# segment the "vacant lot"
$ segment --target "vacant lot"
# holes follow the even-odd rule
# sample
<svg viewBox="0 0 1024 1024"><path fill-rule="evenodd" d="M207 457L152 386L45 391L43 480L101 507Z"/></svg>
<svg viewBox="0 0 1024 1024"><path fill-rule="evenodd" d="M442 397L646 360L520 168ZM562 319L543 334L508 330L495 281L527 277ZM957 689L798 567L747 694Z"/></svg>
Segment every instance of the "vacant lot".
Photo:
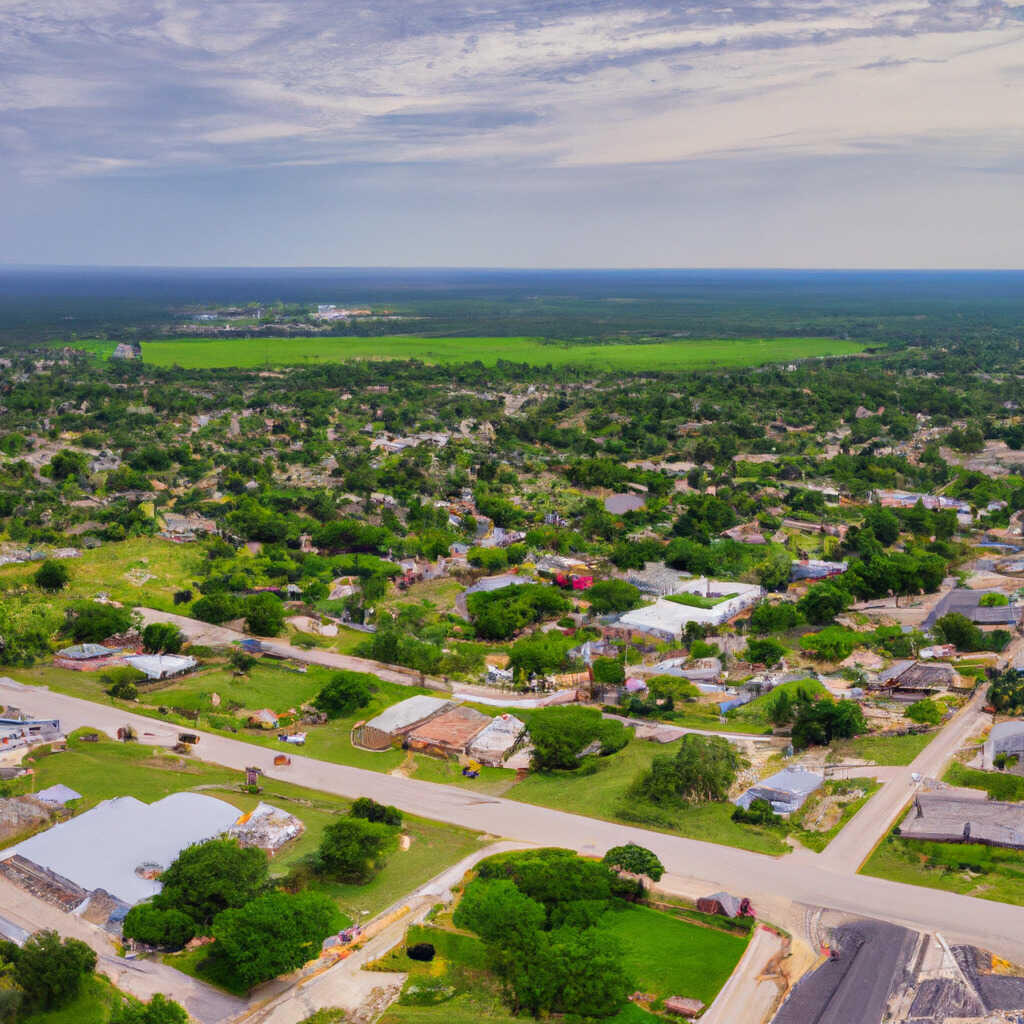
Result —
<svg viewBox="0 0 1024 1024"><path fill-rule="evenodd" d="M874 762L879 765L901 766L908 765L918 756L937 735L937 730L925 733L901 735L903 736L868 735L849 740L841 740L833 742L833 748L841 761L852 757Z"/></svg>
<svg viewBox="0 0 1024 1024"><path fill-rule="evenodd" d="M856 343L824 338L803 338L704 340L697 339L648 344L574 345L542 342L537 339L517 337L485 338L426 338L408 334L371 338L350 337L162 340L142 343L144 362L160 366L179 366L186 368L247 367L333 363L356 359L415 359L430 363L480 362L489 365L505 360L540 366L577 366L598 369L665 371L712 366L745 366L822 356L856 354L864 348Z"/></svg>

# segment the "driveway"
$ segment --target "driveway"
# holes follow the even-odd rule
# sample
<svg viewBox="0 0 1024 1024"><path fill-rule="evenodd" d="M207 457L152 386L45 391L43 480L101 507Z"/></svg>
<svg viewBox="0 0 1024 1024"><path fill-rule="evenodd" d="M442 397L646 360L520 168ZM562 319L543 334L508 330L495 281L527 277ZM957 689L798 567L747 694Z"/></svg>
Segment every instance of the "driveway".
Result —
<svg viewBox="0 0 1024 1024"><path fill-rule="evenodd" d="M242 771L246 765L259 765L268 777L347 797L368 796L411 813L522 842L556 845L600 856L610 847L634 841L658 854L670 875L679 876L681 891L728 889L753 899L755 906L774 906L780 898L891 921L920 931L940 931L952 942L977 945L1024 963L1024 908L854 874L857 855L822 859L776 858L480 794L469 790L348 767L293 754L291 767L273 767L274 749L203 733L195 752L206 760ZM59 717L68 731L88 724L115 736L118 726L133 723L146 742L171 746L179 729L123 710L0 679L0 701L10 702L35 715Z"/></svg>

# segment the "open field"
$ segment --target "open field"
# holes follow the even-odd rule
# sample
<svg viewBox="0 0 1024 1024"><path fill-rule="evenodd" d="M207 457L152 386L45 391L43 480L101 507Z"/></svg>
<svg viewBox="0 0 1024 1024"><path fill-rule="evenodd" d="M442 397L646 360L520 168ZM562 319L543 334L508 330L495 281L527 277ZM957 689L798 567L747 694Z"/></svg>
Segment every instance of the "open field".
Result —
<svg viewBox="0 0 1024 1024"><path fill-rule="evenodd" d="M42 595L30 580L39 567L39 562L0 566L0 591L26 585L35 597L62 604L70 600L94 599L100 592L128 606L145 605L165 611L174 611L173 595L177 591L189 588L202 553L198 545L182 545L157 537L138 537L84 551L80 557L66 560L70 575L68 586L57 595Z"/></svg>
<svg viewBox="0 0 1024 1024"><path fill-rule="evenodd" d="M926 733L909 734L900 736L876 736L868 735L849 740L838 740L833 743L833 749L837 754L840 761L852 757L871 761L879 765L900 766L909 765L939 733L934 730Z"/></svg>
<svg viewBox="0 0 1024 1024"><path fill-rule="evenodd" d="M943 777L943 780L953 786L973 788L985 790L990 799L1001 801L1024 801L1024 778L1017 774L983 771L969 768L958 762L953 762Z"/></svg>
<svg viewBox="0 0 1024 1024"><path fill-rule="evenodd" d="M415 359L430 363L481 362L489 366L504 360L539 366L576 366L601 370L671 371L699 367L739 367L823 356L856 354L864 350L861 344L826 338L790 338L718 340L684 340L647 344L577 345L550 343L527 337L435 338L407 335L375 337L342 337L226 339L180 339L143 342L143 361L158 366L178 366L189 369L294 365L343 362L354 359ZM80 346L103 353L102 343L87 341Z"/></svg>
<svg viewBox="0 0 1024 1024"><path fill-rule="evenodd" d="M69 739L67 752L35 757L34 775L17 780L11 785L14 793L37 791L62 781L84 795L79 811L111 797L130 795L149 803L178 791L200 791L236 806L240 812L251 810L263 799L296 815L307 826L304 834L278 851L271 863L271 875L282 876L317 847L322 830L338 816L347 812L351 802L331 795L278 781L266 780L259 796L240 791L241 773L150 747L118 743L102 736L97 743L85 743L76 735ZM366 886L324 884L319 886L336 899L343 913L356 920L366 911L378 913L455 862L481 848L476 833L447 824L406 816L403 829L411 837L410 850L394 852L381 872Z"/></svg>

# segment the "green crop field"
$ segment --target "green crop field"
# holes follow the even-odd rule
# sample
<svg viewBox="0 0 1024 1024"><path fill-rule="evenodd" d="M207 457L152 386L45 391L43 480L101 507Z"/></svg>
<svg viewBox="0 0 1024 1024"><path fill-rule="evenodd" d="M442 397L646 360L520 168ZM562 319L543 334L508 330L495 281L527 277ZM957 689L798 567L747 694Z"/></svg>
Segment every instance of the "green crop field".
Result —
<svg viewBox="0 0 1024 1024"><path fill-rule="evenodd" d="M789 338L718 340L690 339L656 343L599 345L548 343L525 337L428 338L409 334L378 337L327 337L228 339L178 339L143 342L143 362L158 366L198 369L229 367L246 368L343 362L348 360L415 359L430 363L481 362L489 366L504 360L540 366L576 366L601 370L646 371L670 371L712 366L727 367L747 366L832 355L852 355L863 351L863 344L826 338ZM105 357L113 347L112 343L89 340L77 346Z"/></svg>

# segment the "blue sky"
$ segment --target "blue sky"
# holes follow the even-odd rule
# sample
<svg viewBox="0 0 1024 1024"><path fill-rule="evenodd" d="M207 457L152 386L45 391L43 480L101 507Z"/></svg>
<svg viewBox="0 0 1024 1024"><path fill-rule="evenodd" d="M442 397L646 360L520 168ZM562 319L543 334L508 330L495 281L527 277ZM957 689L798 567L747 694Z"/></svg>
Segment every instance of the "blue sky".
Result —
<svg viewBox="0 0 1024 1024"><path fill-rule="evenodd" d="M876 0L638 3L508 0L504 2L255 0L4 0L0 5L0 260L18 263L128 263L214 265L762 266L1024 267L1024 7L996 0Z"/></svg>

